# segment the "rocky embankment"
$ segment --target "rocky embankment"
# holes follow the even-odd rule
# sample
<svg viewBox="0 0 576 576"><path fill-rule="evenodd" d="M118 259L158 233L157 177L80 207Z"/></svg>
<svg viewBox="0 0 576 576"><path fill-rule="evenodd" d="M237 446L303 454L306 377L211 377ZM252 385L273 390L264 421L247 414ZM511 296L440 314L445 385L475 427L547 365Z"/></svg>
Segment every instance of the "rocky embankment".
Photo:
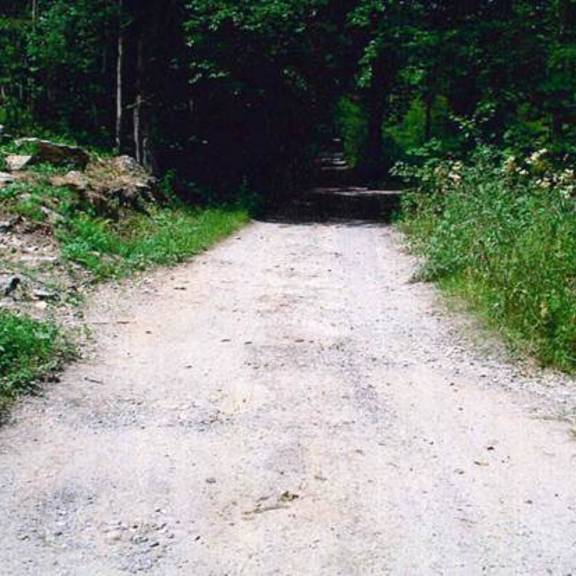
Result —
<svg viewBox="0 0 576 576"><path fill-rule="evenodd" d="M0 142L0 310L23 312L36 318L50 317L56 309L60 321L77 312L77 304L93 279L85 269L64 257L58 238L67 225L68 219L84 213L91 218L104 218L117 222L135 213L145 211L160 200L158 184L154 177L133 159L127 156L102 156L91 153L82 148L34 138L12 139L5 137Z"/></svg>

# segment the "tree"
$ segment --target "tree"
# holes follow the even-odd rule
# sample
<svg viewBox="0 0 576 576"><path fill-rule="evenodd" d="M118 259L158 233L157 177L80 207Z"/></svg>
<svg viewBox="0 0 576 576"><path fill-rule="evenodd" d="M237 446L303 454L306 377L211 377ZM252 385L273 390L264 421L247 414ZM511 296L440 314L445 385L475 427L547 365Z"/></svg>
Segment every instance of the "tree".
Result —
<svg viewBox="0 0 576 576"><path fill-rule="evenodd" d="M23 132L39 127L119 149L159 172L175 170L184 182L194 181L204 188L235 191L246 186L269 193L306 184L321 142L334 132L337 105L345 96L365 121L361 174L368 180L380 180L394 159L435 138L452 154L464 153L479 139L515 149L548 144L561 153L576 149L576 0L253 0L50 0L19 2L0 0L0 120ZM461 125L473 127L474 140L461 135Z"/></svg>

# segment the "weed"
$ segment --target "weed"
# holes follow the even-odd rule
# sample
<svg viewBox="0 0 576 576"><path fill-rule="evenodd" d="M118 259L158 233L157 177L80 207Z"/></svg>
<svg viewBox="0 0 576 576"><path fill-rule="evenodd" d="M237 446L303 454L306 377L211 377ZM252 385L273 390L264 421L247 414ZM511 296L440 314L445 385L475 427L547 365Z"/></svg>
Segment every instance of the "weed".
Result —
<svg viewBox="0 0 576 576"><path fill-rule="evenodd" d="M64 356L71 353L71 349L61 336L56 326L0 310L0 411L20 393L30 390L34 381L57 368Z"/></svg>
<svg viewBox="0 0 576 576"><path fill-rule="evenodd" d="M98 280L124 276L133 271L141 270L153 265L172 265L200 252L237 229L248 221L248 212L242 209L211 208L202 210L183 207L153 208L149 214L137 214L117 223L83 214L74 217L58 232L64 256L71 261L78 263L90 270Z"/></svg>
<svg viewBox="0 0 576 576"><path fill-rule="evenodd" d="M545 154L535 154L522 161L510 158L503 160L492 150L484 148L478 151L471 163L435 162L409 172L419 191L408 195L405 201L403 226L413 241L415 249L425 257L423 275L426 279L439 281L446 289L463 297L494 326L502 330L510 340L535 354L542 362L568 370L576 368L576 208L573 196L576 185L573 173L546 165Z"/></svg>

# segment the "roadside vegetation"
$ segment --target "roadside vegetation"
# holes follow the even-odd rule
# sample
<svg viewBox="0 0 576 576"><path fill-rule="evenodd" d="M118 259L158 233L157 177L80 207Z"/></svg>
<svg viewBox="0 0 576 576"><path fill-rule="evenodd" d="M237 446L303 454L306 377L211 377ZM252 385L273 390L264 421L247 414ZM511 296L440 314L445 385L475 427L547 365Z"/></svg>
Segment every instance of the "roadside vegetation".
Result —
<svg viewBox="0 0 576 576"><path fill-rule="evenodd" d="M197 209L184 206L151 208L149 214L136 214L119 223L82 214L75 217L61 227L58 233L64 258L82 265L91 272L97 280L122 277L132 272L145 269L155 265L174 265L202 251L237 230L249 220L248 210L238 207L220 207Z"/></svg>
<svg viewBox="0 0 576 576"><path fill-rule="evenodd" d="M71 356L72 348L54 324L35 320L21 315L0 311L0 413L20 394L33 390L33 383L42 377L49 375L60 366L62 361Z"/></svg>
<svg viewBox="0 0 576 576"><path fill-rule="evenodd" d="M524 157L503 154L491 147L479 147L467 161L428 159L421 167L399 166L396 170L416 187L405 199L403 228L411 238L416 251L425 258L421 279L437 281L451 293L463 299L492 326L498 328L516 346L537 356L545 364L573 371L576 367L576 178L574 170L556 163L552 154L544 149Z"/></svg>

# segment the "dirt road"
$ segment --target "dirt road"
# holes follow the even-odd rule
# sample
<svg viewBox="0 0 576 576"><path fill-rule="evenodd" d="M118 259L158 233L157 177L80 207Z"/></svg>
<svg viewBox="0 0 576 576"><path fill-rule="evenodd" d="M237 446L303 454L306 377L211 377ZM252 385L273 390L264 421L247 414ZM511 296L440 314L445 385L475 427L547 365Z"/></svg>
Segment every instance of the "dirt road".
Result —
<svg viewBox="0 0 576 576"><path fill-rule="evenodd" d="M576 573L576 443L569 423L557 417L574 415L576 384L553 375L524 373L493 350L483 352L462 321L445 311L433 287L409 282L416 265L390 227L364 224L291 225L259 222L192 263L171 272L161 271L129 288L103 291L91 313L97 344L93 357L72 367L44 397L26 401L14 413L14 422L0 430L0 571L1 575L118 576L129 574L210 576L415 575L567 575Z"/></svg>

